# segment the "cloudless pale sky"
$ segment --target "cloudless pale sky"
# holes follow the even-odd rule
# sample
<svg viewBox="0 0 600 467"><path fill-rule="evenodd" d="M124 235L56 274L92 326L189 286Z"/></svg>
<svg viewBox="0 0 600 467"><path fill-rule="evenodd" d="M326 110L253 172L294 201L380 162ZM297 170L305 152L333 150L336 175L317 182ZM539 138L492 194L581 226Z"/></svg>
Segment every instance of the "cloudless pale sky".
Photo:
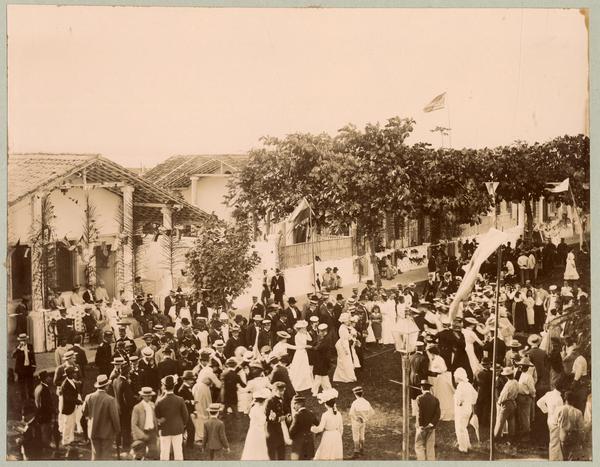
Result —
<svg viewBox="0 0 600 467"><path fill-rule="evenodd" d="M560 135L587 132L588 37L583 15L577 10L529 9L256 9L40 6L8 5L9 152L37 152L100 153L124 165L150 167L174 154L242 153L259 144L262 135L282 136L294 132L334 132L347 123L383 122L391 116L413 117L417 124L410 141L427 141L439 146L440 136L429 131L437 125L451 126L453 147L484 147L510 143L516 139L543 141ZM422 109L432 98L446 90L448 109L425 114Z"/></svg>

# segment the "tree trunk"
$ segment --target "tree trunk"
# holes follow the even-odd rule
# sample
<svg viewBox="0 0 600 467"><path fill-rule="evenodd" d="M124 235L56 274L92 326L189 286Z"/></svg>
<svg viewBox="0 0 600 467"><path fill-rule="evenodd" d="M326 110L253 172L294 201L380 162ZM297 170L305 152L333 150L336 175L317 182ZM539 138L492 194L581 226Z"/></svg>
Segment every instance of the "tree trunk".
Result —
<svg viewBox="0 0 600 467"><path fill-rule="evenodd" d="M524 200L525 207L526 221L526 231L524 237L526 244L530 244L532 240L533 228L533 214L531 206L531 200Z"/></svg>
<svg viewBox="0 0 600 467"><path fill-rule="evenodd" d="M374 282L377 287L381 287L382 284L378 264L378 260L375 254L375 238L371 235L367 235L367 242L368 240L370 258L373 270L373 278Z"/></svg>
<svg viewBox="0 0 600 467"><path fill-rule="evenodd" d="M442 223L440 219L437 215L433 216L433 214L430 218L430 240L431 244L437 244L441 237L442 229Z"/></svg>

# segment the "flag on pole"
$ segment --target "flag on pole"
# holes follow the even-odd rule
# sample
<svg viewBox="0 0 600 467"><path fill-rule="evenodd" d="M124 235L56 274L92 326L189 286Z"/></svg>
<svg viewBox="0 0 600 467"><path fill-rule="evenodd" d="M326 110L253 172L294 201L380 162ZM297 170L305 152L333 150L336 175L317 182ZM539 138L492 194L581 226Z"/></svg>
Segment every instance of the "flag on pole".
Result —
<svg viewBox="0 0 600 467"><path fill-rule="evenodd" d="M484 235L478 239L479 244L472 257L469 263L463 267L465 274L450 306L449 318L452 321L456 315L459 303L463 300L467 298L473 287L476 281L479 270L484 261L494 253L499 246L507 242L509 238L507 234L496 229L492 228Z"/></svg>
<svg viewBox="0 0 600 467"><path fill-rule="evenodd" d="M552 193L559 193L564 192L569 190L569 178L566 178L566 179L559 183L553 183L554 187L546 188L546 190Z"/></svg>
<svg viewBox="0 0 600 467"><path fill-rule="evenodd" d="M428 104L423 108L423 112L428 113L436 110L440 110L445 108L445 98L446 94L445 92L437 96Z"/></svg>
<svg viewBox="0 0 600 467"><path fill-rule="evenodd" d="M499 184L499 182L485 182L485 185L490 196L494 196L494 195Z"/></svg>

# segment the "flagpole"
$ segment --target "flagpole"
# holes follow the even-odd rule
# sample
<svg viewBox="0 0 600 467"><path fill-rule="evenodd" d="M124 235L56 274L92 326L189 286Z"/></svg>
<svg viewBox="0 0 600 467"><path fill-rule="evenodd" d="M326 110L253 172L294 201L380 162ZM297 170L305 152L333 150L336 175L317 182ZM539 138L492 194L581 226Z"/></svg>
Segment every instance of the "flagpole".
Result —
<svg viewBox="0 0 600 467"><path fill-rule="evenodd" d="M580 241L580 251L583 247L583 236L584 234L583 229L583 225L579 216L575 199L573 191L572 191L570 183L569 184L569 192L570 192L573 204L574 219L576 218L577 221L579 225L580 235L579 233Z"/></svg>
<svg viewBox="0 0 600 467"><path fill-rule="evenodd" d="M492 369L491 405L490 414L490 420L489 439L490 443L489 460L492 461L494 453L494 418L496 395L496 370L497 348L499 321L499 299L500 277L501 268L502 246L501 244L497 251L497 273L496 286L495 309L493 344Z"/></svg>
<svg viewBox="0 0 600 467"><path fill-rule="evenodd" d="M447 98L446 100L446 106L448 123L449 132L448 130L449 147L452 148L452 144L451 135L452 128L450 118L449 102Z"/></svg>
<svg viewBox="0 0 600 467"><path fill-rule="evenodd" d="M313 289L315 294L317 293L316 274L315 260L314 245L313 228L312 223L312 209L306 198L304 198L307 205L309 209L309 229L311 246L312 266L312 281Z"/></svg>

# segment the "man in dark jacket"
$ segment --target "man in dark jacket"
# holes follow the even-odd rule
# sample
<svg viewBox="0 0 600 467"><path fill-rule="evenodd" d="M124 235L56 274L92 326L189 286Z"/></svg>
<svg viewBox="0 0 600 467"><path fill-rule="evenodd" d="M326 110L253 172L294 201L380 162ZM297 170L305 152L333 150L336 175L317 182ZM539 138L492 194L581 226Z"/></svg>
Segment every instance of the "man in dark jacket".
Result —
<svg viewBox="0 0 600 467"><path fill-rule="evenodd" d="M21 400L23 402L32 398L34 390L34 374L36 366L35 356L32 345L28 343L28 338L27 334L21 333L18 337L18 346L13 352L13 357L15 360L15 372L18 376L18 380Z"/></svg>
<svg viewBox="0 0 600 467"><path fill-rule="evenodd" d="M288 299L288 306L285 310L287 317L287 322L290 327L293 328L295 324L298 320L302 319L301 312L296 305L296 300L293 296Z"/></svg>
<svg viewBox="0 0 600 467"><path fill-rule="evenodd" d="M189 419L189 414L184 399L174 394L175 382L173 376L167 376L162 381L164 395L157 400L155 407L155 413L159 428L160 452L160 460L170 460L171 445L173 448L174 460L184 460L183 455L183 435Z"/></svg>
<svg viewBox="0 0 600 467"><path fill-rule="evenodd" d="M428 378L429 368L429 359L424 352L424 342L418 341L416 344L416 350L414 354L410 356L409 363L409 382L411 387L409 390L411 400L416 400L420 393L419 389L415 389L420 385L421 380L425 380Z"/></svg>
<svg viewBox="0 0 600 467"><path fill-rule="evenodd" d="M110 376L112 369L111 361L113 359L111 343L113 340L113 335L112 331L104 331L104 339L101 345L97 348L96 353L95 360L95 364L98 369L98 374L103 374L107 376Z"/></svg>
<svg viewBox="0 0 600 467"><path fill-rule="evenodd" d="M157 366L158 376L161 381L164 378L169 375L177 375L179 371L179 365L177 361L173 357L173 352L170 348L166 348L163 353L163 361L159 362Z"/></svg>
<svg viewBox="0 0 600 467"><path fill-rule="evenodd" d="M331 366L331 351L332 347L331 340L331 336L328 332L328 325L322 322L318 327L318 338L313 349L313 368L314 380L312 391L313 396L317 395L320 389L325 390L331 388L331 384L329 378L329 373Z"/></svg>
<svg viewBox="0 0 600 467"><path fill-rule="evenodd" d="M430 393L431 385L426 378L420 381L422 393L417 399L416 429L415 440L415 451L417 460L435 460L435 430L440 418L440 407L438 399Z"/></svg>
<svg viewBox="0 0 600 467"><path fill-rule="evenodd" d="M314 435L311 430L311 426L317 426L318 422L316 416L309 410L305 406L305 398L301 396L295 395L292 402L293 406L291 415L286 416L289 423L289 435L292 441L291 450L291 460L312 460L315 454L314 439Z"/></svg>
<svg viewBox="0 0 600 467"><path fill-rule="evenodd" d="M285 293L285 280L280 270L276 268L276 275L272 277L271 282L270 288L274 295L274 301L280 305L283 309L285 306L283 301L283 297Z"/></svg>
<svg viewBox="0 0 600 467"><path fill-rule="evenodd" d="M433 302L433 300L436 296L438 291L438 283L435 279L435 274L429 273L428 281L425 284L422 293L424 300L428 302Z"/></svg>
<svg viewBox="0 0 600 467"><path fill-rule="evenodd" d="M123 365L120 370L120 374L113 382L113 391L118 410L121 429L121 446L126 449L130 448L131 440L131 415L135 402L134 393L129 380L129 365Z"/></svg>
<svg viewBox="0 0 600 467"><path fill-rule="evenodd" d="M186 407L190 416L186 425L186 432L187 436L185 449L193 449L195 438L195 426L193 422L192 416L195 412L195 402L192 390L196 380L196 378L193 372L189 370L184 372L182 377L183 381L176 393L179 396L184 400Z"/></svg>
<svg viewBox="0 0 600 467"><path fill-rule="evenodd" d="M285 460L285 442L281 422L285 420L285 413L283 405L283 397L286 387L284 382L279 381L273 384L273 396L267 401L265 409L267 424L267 447L270 460Z"/></svg>
<svg viewBox="0 0 600 467"><path fill-rule="evenodd" d="M50 384L52 380L52 374L44 370L38 373L39 383L34 392L34 398L36 409L36 420L40 428L40 441L43 449L49 450L52 437L52 430L54 421L56 417L56 410L54 396L50 389Z"/></svg>
<svg viewBox="0 0 600 467"><path fill-rule="evenodd" d="M474 407L474 411L478 418L481 426L488 426L491 407L492 372L490 368L491 361L487 358L483 358L481 362L483 369L476 374L475 381L477 387L478 395L476 403Z"/></svg>
<svg viewBox="0 0 600 467"><path fill-rule="evenodd" d="M268 362L273 368L270 378L271 384L278 382L283 382L286 386L283 396L282 403L283 401L283 408L286 413L289 413L291 408L291 401L295 393L287 368L283 362L282 363L278 355L271 354L269 357Z"/></svg>
<svg viewBox="0 0 600 467"><path fill-rule="evenodd" d="M244 341L242 340L239 326L234 324L230 329L230 336L226 343L224 348L223 353L226 359L234 356L235 349L243 345Z"/></svg>

